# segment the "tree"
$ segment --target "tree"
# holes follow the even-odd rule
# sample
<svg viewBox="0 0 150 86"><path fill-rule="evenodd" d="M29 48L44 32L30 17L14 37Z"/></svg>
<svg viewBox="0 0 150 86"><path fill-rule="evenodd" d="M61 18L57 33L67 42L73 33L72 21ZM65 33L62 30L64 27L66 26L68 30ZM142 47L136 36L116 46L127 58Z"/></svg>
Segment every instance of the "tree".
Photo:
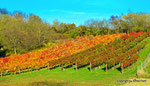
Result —
<svg viewBox="0 0 150 86"><path fill-rule="evenodd" d="M8 14L8 11L4 8L0 8L0 14Z"/></svg>
<svg viewBox="0 0 150 86"><path fill-rule="evenodd" d="M31 48L31 49L36 47L40 47L44 44L42 43L47 43L51 38L53 34L52 35L53 31L52 29L51 29L49 24L45 22L44 23L40 17L39 19L39 16L34 15L30 15L30 17L28 19L26 31L29 37L26 39L31 41L30 42L31 46L30 44Z"/></svg>
<svg viewBox="0 0 150 86"><path fill-rule="evenodd" d="M0 43L0 58L3 57L7 56L6 55L7 50L3 48L5 47Z"/></svg>
<svg viewBox="0 0 150 86"><path fill-rule="evenodd" d="M34 15L29 16L28 21L27 20L27 19L22 17L20 14L17 13L12 16L6 15L2 15L0 21L0 40L2 41L2 45L6 47L10 50L13 50L16 55L18 51L19 53L24 52L35 49L36 48L41 47L44 43L48 43L52 38L52 36L54 32L51 28L50 30L50 25L47 23L42 21L38 16Z"/></svg>
<svg viewBox="0 0 150 86"><path fill-rule="evenodd" d="M1 21L3 25L3 27L1 29L1 35L2 33L1 38L2 38L1 41L2 39L2 44L8 48L8 49L13 50L16 55L17 53L17 52L20 48L22 44L21 45L24 35L24 34L22 30L23 25L24 21L20 18L19 17L17 18L6 15L3 15L4 20L2 21Z"/></svg>
<svg viewBox="0 0 150 86"><path fill-rule="evenodd" d="M112 26L113 26L113 30L114 28L116 32L114 33L119 33L121 28L119 23L120 19L120 17L116 16L111 16L109 20Z"/></svg>
<svg viewBox="0 0 150 86"><path fill-rule="evenodd" d="M150 17L148 15L144 14L138 14L130 13L127 15L123 15L122 17L122 21L120 25L121 25L123 29L126 28L127 28L127 31L130 32L143 32L147 31L148 26L149 26L148 22L150 21L149 19Z"/></svg>
<svg viewBox="0 0 150 86"><path fill-rule="evenodd" d="M89 28L90 28L91 31L90 32L94 35L96 35L101 34L101 35L105 34L109 34L109 29L108 24L106 20L98 21L100 20L95 20L91 19L93 20L89 20L85 22L85 25Z"/></svg>

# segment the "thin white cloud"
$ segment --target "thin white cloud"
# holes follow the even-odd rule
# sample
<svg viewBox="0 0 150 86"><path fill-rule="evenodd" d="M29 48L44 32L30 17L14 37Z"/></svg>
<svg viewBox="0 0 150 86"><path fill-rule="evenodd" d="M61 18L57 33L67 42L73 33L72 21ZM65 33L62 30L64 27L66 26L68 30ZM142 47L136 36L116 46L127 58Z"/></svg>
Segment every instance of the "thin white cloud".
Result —
<svg viewBox="0 0 150 86"><path fill-rule="evenodd" d="M86 13L84 12L71 11L65 10L53 9L54 10L49 10L49 12L60 12L70 14L82 15Z"/></svg>

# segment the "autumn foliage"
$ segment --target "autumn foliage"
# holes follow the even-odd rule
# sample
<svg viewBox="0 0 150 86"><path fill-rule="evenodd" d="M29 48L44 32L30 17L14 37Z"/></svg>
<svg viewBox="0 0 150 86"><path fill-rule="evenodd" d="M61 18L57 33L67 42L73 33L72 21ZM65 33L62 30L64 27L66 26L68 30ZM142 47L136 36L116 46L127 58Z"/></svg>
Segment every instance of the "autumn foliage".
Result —
<svg viewBox="0 0 150 86"><path fill-rule="evenodd" d="M17 72L25 70L35 70L40 69L44 67L48 67L50 68L58 65L62 65L66 66L70 65L75 64L79 67L90 63L91 67L93 67L102 64L107 64L109 68L117 64L122 63L124 68L128 66L137 61L139 57L138 53L146 44L146 42L144 42L139 45L137 45L137 44L150 35L150 32L144 33L145 32L141 32L135 33L134 32L128 34L124 33L118 34L106 35L100 36L102 35L92 36L93 35L78 37L71 39L66 40L62 43L60 43L56 44L56 46L38 50L20 55L10 56L2 59L1 57L0 62L0 69L1 73L8 72Z"/></svg>

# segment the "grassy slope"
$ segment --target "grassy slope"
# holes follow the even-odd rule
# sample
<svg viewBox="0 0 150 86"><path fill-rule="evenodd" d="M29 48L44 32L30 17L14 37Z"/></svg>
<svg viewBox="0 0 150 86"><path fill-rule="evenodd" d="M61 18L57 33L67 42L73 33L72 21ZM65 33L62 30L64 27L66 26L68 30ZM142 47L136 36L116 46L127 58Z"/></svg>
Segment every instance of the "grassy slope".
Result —
<svg viewBox="0 0 150 86"><path fill-rule="evenodd" d="M140 64L143 60L144 62L144 60L150 52L150 37L144 40L147 41L147 45L146 46L140 54L140 59L135 63L136 65L133 65L125 69L125 73L121 74L119 70L117 69L112 70L107 72L107 74L104 70L102 66L101 69L96 69L98 70L93 69L92 73L91 71L90 73L86 66L85 68L80 69L76 72L73 68L69 68L62 72L60 68L56 68L52 70L49 71L45 69L43 69L39 71L28 72L23 74L12 75L0 78L0 86L30 86L28 85L37 86L53 86L70 85L75 85L81 86L79 85L85 86L89 86L93 85L100 86L110 85L111 86L115 84L118 85L124 83L120 83L116 81L118 80L122 80L125 79L125 80L129 78L130 77L135 77L136 75L137 65L141 65Z"/></svg>
<svg viewBox="0 0 150 86"><path fill-rule="evenodd" d="M149 62L146 68L146 70L150 75L150 59Z"/></svg>
<svg viewBox="0 0 150 86"><path fill-rule="evenodd" d="M146 69L145 69L147 73L149 73L150 75L150 58L147 65L146 64ZM149 55L150 55L150 54L149 53Z"/></svg>

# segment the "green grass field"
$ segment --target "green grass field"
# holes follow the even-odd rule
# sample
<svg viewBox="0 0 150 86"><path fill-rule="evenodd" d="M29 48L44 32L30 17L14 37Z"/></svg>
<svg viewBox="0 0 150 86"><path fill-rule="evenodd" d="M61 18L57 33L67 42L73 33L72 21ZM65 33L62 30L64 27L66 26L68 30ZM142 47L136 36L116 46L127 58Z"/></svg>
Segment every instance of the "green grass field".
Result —
<svg viewBox="0 0 150 86"><path fill-rule="evenodd" d="M120 86L120 84L124 84L125 83L120 83L116 81L119 80L127 80L127 79L132 77L136 77L137 66L141 64L145 59L150 52L150 37L148 38L147 38L143 41L147 41L147 44L145 48L140 53L140 57L138 61L131 66L125 69L123 75L120 71L119 68L116 68L111 70L107 72L105 72L104 66L101 66L100 70L98 67L92 69L92 71L91 73L88 69L88 66L80 69L76 72L72 67L64 70L65 71L61 71L61 68L58 67L54 69L48 71L47 69L43 69L39 71L32 71L20 74L13 75L9 75L4 77L0 77L0 86ZM147 70L150 71L149 67Z"/></svg>

